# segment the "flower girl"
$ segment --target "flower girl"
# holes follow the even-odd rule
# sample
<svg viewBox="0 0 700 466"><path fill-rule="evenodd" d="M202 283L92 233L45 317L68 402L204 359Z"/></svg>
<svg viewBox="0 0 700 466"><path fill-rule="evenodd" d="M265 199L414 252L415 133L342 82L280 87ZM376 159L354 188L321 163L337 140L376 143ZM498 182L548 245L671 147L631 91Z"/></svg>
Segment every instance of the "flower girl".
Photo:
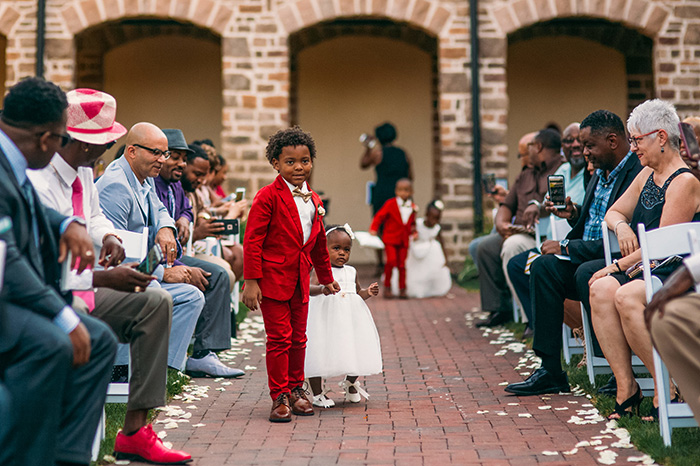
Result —
<svg viewBox="0 0 700 466"><path fill-rule="evenodd" d="M382 367L380 340L371 313L364 301L378 294L380 288L376 282L365 288L360 288L355 268L345 265L349 259L354 235L348 224L342 226L331 225L326 228L327 244L334 278L340 285L341 291L334 295L323 295L323 286L318 284L315 275L312 277L307 328L307 348L305 364L305 372L313 393L313 404L318 407L329 408L335 405L334 401L326 396L329 390L323 390L323 378L338 376L347 376L339 385L345 390L345 400L354 403L361 402L361 396L368 398L368 394L357 381L357 377L381 373Z"/></svg>
<svg viewBox="0 0 700 466"><path fill-rule="evenodd" d="M427 207L424 218L419 218L416 223L416 235L410 243L408 256L406 260L407 295L412 298L422 298L434 296L443 296L447 294L451 287L450 271L446 265L446 260L442 243L440 221L444 206L441 200L434 200Z"/></svg>

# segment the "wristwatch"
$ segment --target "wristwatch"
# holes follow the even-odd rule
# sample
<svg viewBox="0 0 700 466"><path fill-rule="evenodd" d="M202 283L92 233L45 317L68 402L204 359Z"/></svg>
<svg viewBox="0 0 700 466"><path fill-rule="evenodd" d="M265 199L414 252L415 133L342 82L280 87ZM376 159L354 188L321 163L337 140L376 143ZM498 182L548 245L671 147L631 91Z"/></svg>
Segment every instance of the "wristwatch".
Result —
<svg viewBox="0 0 700 466"><path fill-rule="evenodd" d="M561 240L559 244L560 244L561 252L562 254L568 256L569 254L568 249L568 245L570 241L569 239L565 239Z"/></svg>

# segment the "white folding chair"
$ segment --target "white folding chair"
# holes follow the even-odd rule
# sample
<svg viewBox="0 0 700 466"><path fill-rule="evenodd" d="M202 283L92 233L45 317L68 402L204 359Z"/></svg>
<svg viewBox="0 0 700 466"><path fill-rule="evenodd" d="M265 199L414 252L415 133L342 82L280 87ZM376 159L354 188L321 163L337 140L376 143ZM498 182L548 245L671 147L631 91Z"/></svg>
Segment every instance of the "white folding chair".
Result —
<svg viewBox="0 0 700 466"><path fill-rule="evenodd" d="M125 250L126 257L131 260L141 260L146 256L148 249L148 235L149 229L144 227L142 233L137 233L124 230L115 230L115 232L122 240L122 244ZM110 383L108 386L106 399L105 403L127 403L129 394L129 383ZM92 447L92 460L97 461L101 442L105 437L105 414L103 406L103 410ZM131 374L131 366L129 363L129 379Z"/></svg>
<svg viewBox="0 0 700 466"><path fill-rule="evenodd" d="M642 252L643 270L647 302L651 301L653 294L663 285L657 277L651 275L651 271L649 265L651 260L662 259L674 255L685 255L697 250L697 236L700 232L700 223L683 223L660 228L647 232L643 224L638 224L638 232L640 247ZM654 347L653 354L658 393L660 433L666 446L671 446L671 436L673 428L698 426L688 403L671 403L670 378L667 368ZM688 242L682 241L681 238L688 238Z"/></svg>
<svg viewBox="0 0 700 466"><path fill-rule="evenodd" d="M593 334L592 325L582 303L581 307L587 365L587 373L591 384L595 386L595 376L598 374L610 374L612 371L609 364L605 358L595 356L593 346ZM605 263L608 265L612 263L612 255L620 252L619 244L615 235L610 233L610 231L604 223L602 230ZM653 396L654 392L653 379L647 378L636 378L644 396ZM643 374L648 373L648 370L637 356L632 355L632 367L634 372L638 374Z"/></svg>

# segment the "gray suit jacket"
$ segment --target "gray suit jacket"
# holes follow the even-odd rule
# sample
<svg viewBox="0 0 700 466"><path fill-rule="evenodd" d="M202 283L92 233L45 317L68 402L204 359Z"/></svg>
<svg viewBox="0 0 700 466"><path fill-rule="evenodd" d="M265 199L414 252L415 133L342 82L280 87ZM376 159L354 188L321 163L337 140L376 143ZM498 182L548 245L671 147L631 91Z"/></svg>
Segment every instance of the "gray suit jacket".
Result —
<svg viewBox="0 0 700 466"><path fill-rule="evenodd" d="M30 208L16 179L9 162L4 153L0 149L0 177L3 181L0 185L0 218L7 216L12 219L13 225L7 232L0 234L0 238L7 243L7 253L2 294L2 300L16 305L11 313L5 306L0 306L0 352L14 345L18 334L11 329L20 327L24 321L23 312L15 312L20 308L53 319L69 301L70 295L61 295L59 286L61 270L58 261L58 244L60 224L66 217L50 209L44 208L37 194L33 192L39 232L39 248L33 234Z"/></svg>
<svg viewBox="0 0 700 466"><path fill-rule="evenodd" d="M103 176L95 183L99 193L100 206L107 218L114 224L115 228L136 232L141 232L144 226L149 228L149 248L154 244L155 236L160 228L169 227L173 229L177 238L177 232L174 221L157 195L153 178L148 178L143 186L138 181L126 158L123 156L109 164Z"/></svg>

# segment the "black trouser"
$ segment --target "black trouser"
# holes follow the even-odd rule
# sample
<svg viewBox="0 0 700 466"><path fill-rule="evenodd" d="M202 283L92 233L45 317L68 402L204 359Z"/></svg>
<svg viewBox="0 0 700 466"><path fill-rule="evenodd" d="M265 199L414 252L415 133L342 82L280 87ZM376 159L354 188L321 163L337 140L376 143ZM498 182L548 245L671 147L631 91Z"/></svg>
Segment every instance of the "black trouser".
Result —
<svg viewBox="0 0 700 466"><path fill-rule="evenodd" d="M528 320L528 327L534 329L532 309L532 301L530 295L530 274L525 274L525 269L528 257L531 252L537 252L537 249L531 249L513 257L507 264L508 274L514 289L522 305L523 310Z"/></svg>
<svg viewBox="0 0 700 466"><path fill-rule="evenodd" d="M598 259L584 263L578 266L568 261L561 260L552 255L544 255L533 262L531 266L530 285L530 291L534 325L534 333L533 348L536 354L543 359L543 367L552 372L561 372L560 354L562 350L562 335L561 330L564 318L564 300L569 299L581 301L590 318L589 286L588 282L594 273L605 266L605 259Z"/></svg>

